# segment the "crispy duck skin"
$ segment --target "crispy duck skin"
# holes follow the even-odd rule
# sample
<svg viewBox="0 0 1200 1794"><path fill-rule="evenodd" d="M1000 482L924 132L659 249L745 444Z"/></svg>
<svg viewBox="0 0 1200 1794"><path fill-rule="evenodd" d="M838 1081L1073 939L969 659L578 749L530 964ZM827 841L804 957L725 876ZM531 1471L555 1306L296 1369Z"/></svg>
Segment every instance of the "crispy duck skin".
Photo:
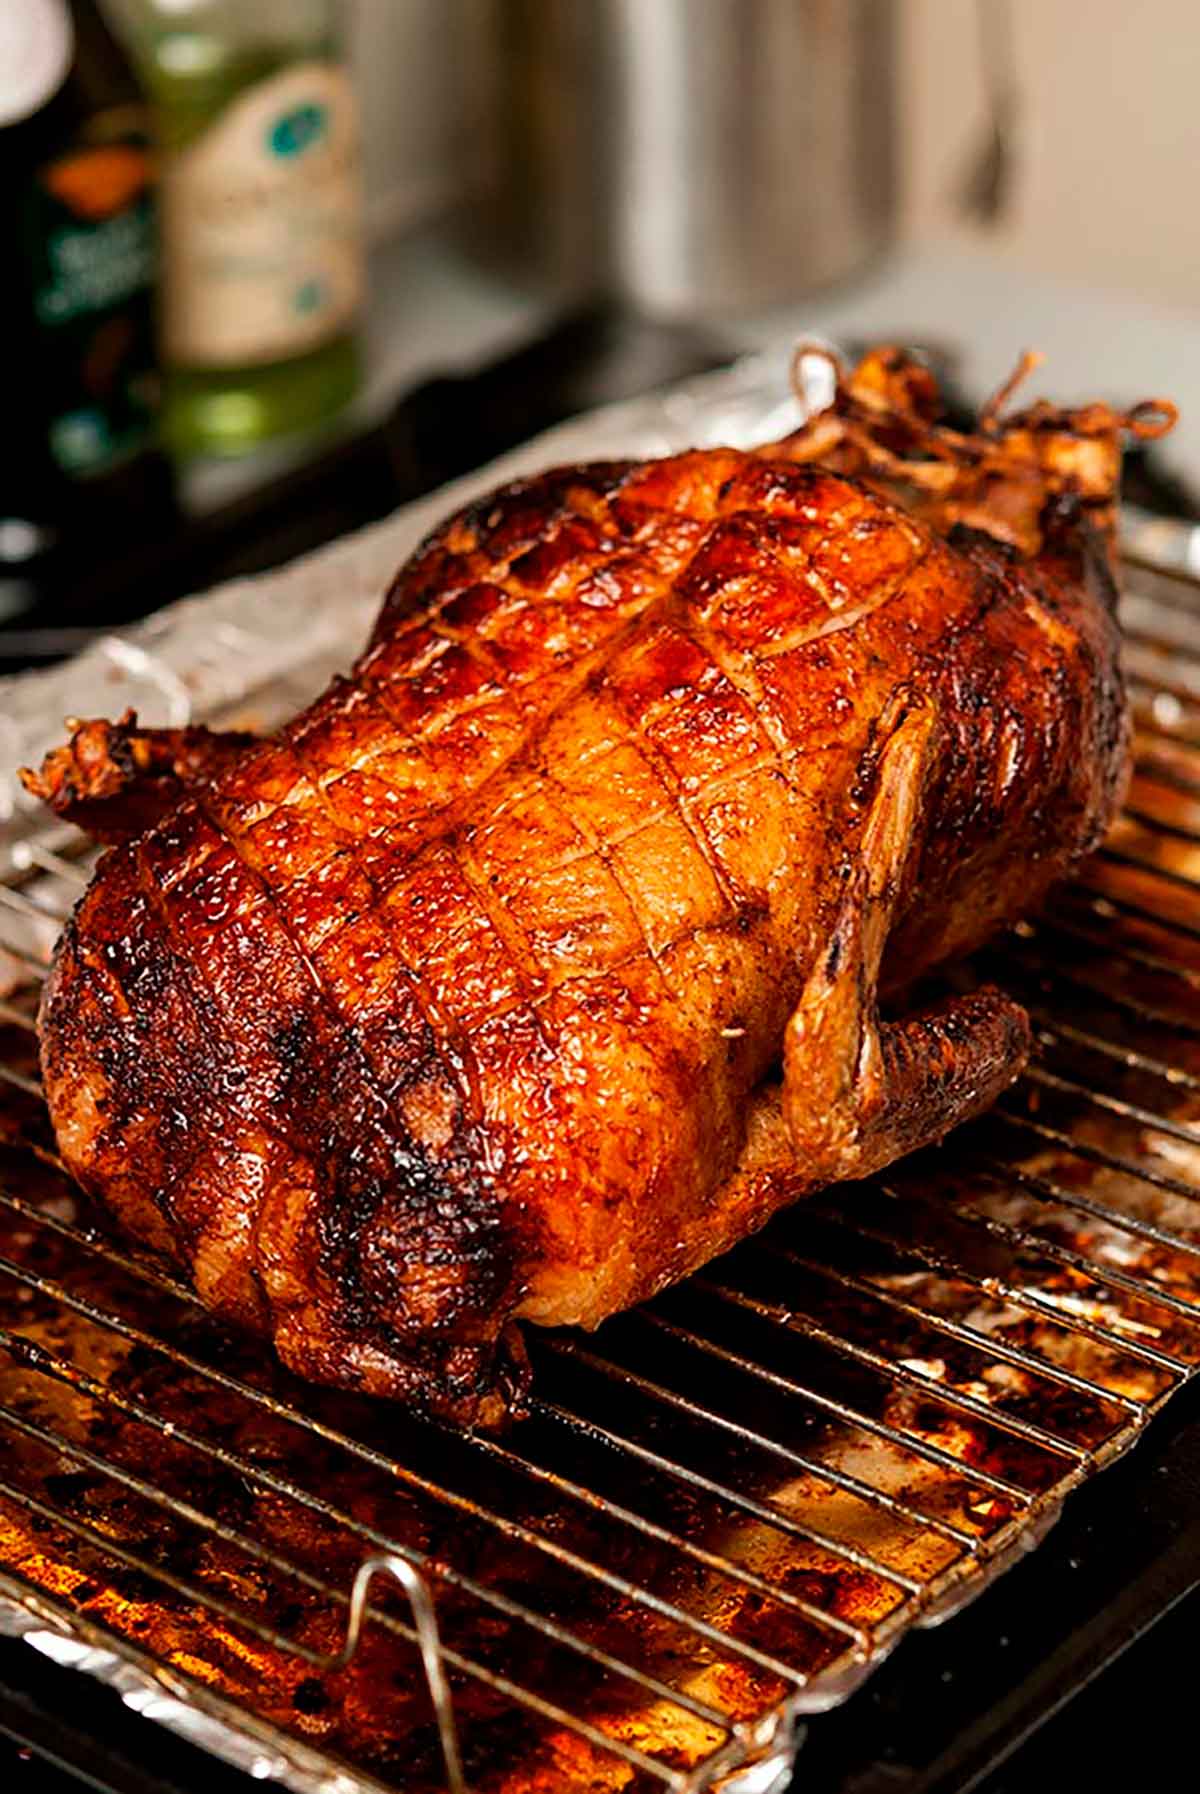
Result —
<svg viewBox="0 0 1200 1794"><path fill-rule="evenodd" d="M497 1426L519 1404L526 1371L517 1322L594 1325L721 1252L806 1191L871 1172L981 1110L1017 1075L1029 1048L1028 1018L993 988L906 1013L905 989L1020 915L1101 838L1123 791L1129 729L1118 667L1111 546L1121 431L1168 428L1171 408L987 411L971 436L936 426L933 383L915 362L877 349L794 437L755 452L712 448L653 461L567 467L505 488L447 521L397 576L365 655L303 714L268 740L168 740L124 717L107 739L88 723L27 782L56 808L123 842L104 857L62 940L40 1014L44 1081L63 1159L134 1235L182 1265L213 1310L271 1335L284 1362L305 1377L387 1395L465 1425Z"/></svg>

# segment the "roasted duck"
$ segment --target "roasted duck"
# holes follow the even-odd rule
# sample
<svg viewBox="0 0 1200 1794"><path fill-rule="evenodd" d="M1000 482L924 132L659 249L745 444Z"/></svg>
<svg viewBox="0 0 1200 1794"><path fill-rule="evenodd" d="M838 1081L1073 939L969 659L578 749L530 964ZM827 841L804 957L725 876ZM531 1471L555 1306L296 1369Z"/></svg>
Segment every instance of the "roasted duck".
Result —
<svg viewBox="0 0 1200 1794"><path fill-rule="evenodd" d="M1168 428L1170 407L1003 410L1005 390L968 435L937 425L933 381L912 359L873 351L797 434L754 453L718 448L647 461L565 467L502 489L448 520L398 574L364 657L305 712L268 740L85 722L27 784L111 843L59 946L39 1021L45 1086L62 1158L132 1234L182 1265L213 1310L272 1336L282 1360L303 1376L394 1397L464 1424L496 1425L517 1402L525 1374L518 1323L594 1325L715 1256L808 1190L869 1173L984 1109L1020 1070L1030 1043L1025 1013L991 987L905 1009L914 981L1027 911L1102 836L1122 793L1129 733L1117 659L1112 544L1121 434Z"/></svg>

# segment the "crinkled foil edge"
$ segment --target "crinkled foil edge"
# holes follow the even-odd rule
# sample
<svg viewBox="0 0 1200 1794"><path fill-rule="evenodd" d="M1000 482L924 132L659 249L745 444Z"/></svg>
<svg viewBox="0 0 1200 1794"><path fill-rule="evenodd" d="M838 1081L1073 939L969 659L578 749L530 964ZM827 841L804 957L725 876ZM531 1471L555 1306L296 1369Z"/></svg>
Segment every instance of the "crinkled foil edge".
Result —
<svg viewBox="0 0 1200 1794"><path fill-rule="evenodd" d="M272 1781L299 1794L388 1794L384 1784L369 1776L337 1767L325 1753L298 1740L288 1739L253 1714L175 1673L169 1666L142 1656L136 1649L90 1625L84 1616L61 1608L38 1592L23 1589L0 1575L0 1637L22 1641L59 1666L87 1675L119 1694L125 1706L256 1779Z"/></svg>

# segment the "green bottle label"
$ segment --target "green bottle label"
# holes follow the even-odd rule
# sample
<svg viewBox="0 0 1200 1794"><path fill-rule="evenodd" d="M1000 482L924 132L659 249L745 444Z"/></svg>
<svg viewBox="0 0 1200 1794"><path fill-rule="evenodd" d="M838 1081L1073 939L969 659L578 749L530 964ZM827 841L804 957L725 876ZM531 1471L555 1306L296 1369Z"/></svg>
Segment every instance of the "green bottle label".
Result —
<svg viewBox="0 0 1200 1794"><path fill-rule="evenodd" d="M34 313L43 345L41 377L46 384L50 450L63 471L76 475L95 473L142 447L152 432L157 393L152 290L156 268L156 230L148 159L145 147L133 141L80 148L38 169L31 184L26 205L26 238Z"/></svg>

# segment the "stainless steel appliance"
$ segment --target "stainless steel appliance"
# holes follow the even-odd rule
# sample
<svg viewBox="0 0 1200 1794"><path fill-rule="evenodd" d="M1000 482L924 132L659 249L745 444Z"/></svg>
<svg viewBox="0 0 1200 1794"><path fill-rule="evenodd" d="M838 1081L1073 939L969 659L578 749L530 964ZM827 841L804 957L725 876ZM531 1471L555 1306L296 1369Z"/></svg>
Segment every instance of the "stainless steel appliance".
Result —
<svg viewBox="0 0 1200 1794"><path fill-rule="evenodd" d="M694 316L758 309L852 275L887 243L894 210L895 11L888 0L494 0L483 9L486 63L494 82L488 114L489 175L471 216L471 239L503 257L512 268L558 291L621 297L650 312Z"/></svg>

